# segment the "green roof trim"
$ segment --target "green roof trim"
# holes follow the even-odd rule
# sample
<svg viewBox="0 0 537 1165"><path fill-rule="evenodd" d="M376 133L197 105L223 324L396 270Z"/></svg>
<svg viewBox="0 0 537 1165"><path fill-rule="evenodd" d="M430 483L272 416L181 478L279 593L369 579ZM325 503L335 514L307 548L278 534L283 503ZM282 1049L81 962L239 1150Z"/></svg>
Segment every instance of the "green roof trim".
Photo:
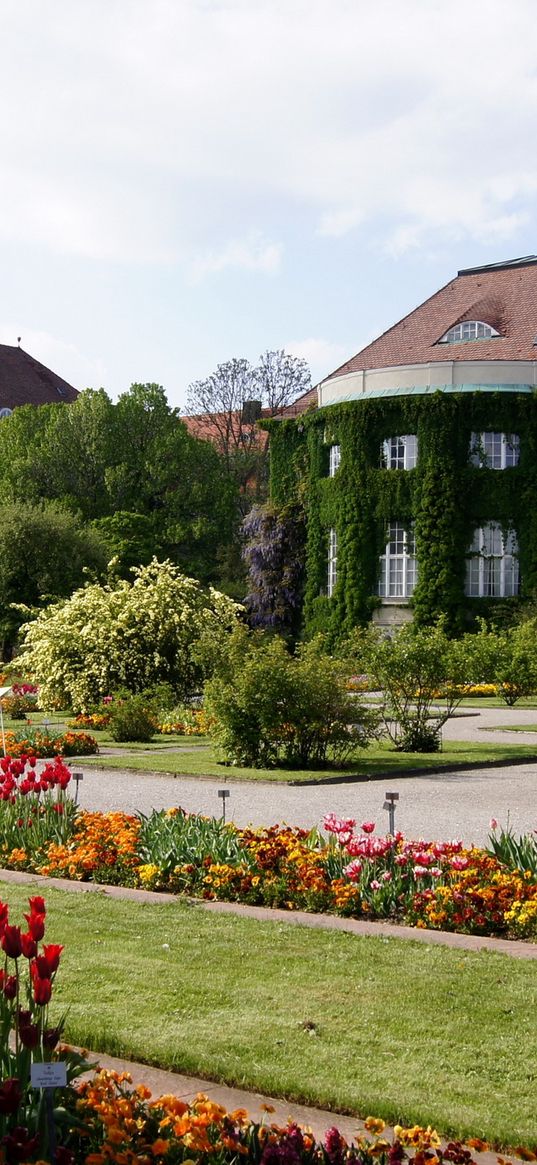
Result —
<svg viewBox="0 0 537 1165"><path fill-rule="evenodd" d="M497 384L491 385L469 384L459 385L437 385L415 386L404 388L400 387L377 389L369 389L362 392L350 392L344 395L339 395L332 400L324 402L321 407L328 407L332 405L352 401L414 396L429 395L439 392L446 393L520 393L529 394L535 392L535 386L527 384Z"/></svg>

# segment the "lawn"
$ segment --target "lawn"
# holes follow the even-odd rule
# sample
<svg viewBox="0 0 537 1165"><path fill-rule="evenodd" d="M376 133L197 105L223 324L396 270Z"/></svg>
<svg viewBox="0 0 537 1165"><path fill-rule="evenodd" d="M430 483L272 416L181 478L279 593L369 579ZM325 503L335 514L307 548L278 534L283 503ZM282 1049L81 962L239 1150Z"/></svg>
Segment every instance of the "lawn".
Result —
<svg viewBox="0 0 537 1165"><path fill-rule="evenodd" d="M408 770L449 768L454 765L486 765L492 761L503 761L513 763L528 761L537 757L537 748L529 744L516 745L449 741L442 752L437 754L398 753L386 744L379 743L360 752L352 763L341 770L328 766L324 769L303 770L239 768L218 763L210 746L203 748L189 739L189 751L145 752L129 756L126 750L121 756L84 758L84 765L111 769L116 768L140 771L223 777L227 779L285 782L306 782L328 780L344 780L353 777L372 779L390 775L401 776Z"/></svg>
<svg viewBox="0 0 537 1165"><path fill-rule="evenodd" d="M504 725L496 725L492 728L488 727L487 731L491 731L528 732L532 732L537 733L537 723L530 723L532 724Z"/></svg>
<svg viewBox="0 0 537 1165"><path fill-rule="evenodd" d="M262 923L234 916L220 916L183 903L142 904L108 898L97 893L75 894L53 889L46 892L48 912L47 940L66 943L53 998L54 1016L67 1012L67 1038L74 1043L294 1100L362 1115L374 1114L393 1122L430 1124L447 1135L478 1135L504 1146L537 1145L534 1105L535 1095L537 963L488 952L477 953L386 938L360 938L340 932L323 932L287 923ZM0 895L11 904L11 921L16 922L33 888L2 884Z"/></svg>

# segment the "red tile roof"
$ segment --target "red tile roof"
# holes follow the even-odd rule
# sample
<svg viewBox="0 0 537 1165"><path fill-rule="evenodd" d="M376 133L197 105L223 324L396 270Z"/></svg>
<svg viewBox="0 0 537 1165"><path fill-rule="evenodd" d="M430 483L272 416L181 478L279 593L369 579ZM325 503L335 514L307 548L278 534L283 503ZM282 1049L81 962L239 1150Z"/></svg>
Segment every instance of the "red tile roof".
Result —
<svg viewBox="0 0 537 1165"><path fill-rule="evenodd" d="M0 408L14 408L23 404L40 405L49 403L70 402L77 400L78 391L19 347L0 344Z"/></svg>
<svg viewBox="0 0 537 1165"><path fill-rule="evenodd" d="M335 371L327 379L362 370L442 361L475 360L537 360L537 256L530 256L524 259L459 272L457 277ZM453 325L467 320L478 320L489 324L501 333L498 338L445 344L437 342Z"/></svg>

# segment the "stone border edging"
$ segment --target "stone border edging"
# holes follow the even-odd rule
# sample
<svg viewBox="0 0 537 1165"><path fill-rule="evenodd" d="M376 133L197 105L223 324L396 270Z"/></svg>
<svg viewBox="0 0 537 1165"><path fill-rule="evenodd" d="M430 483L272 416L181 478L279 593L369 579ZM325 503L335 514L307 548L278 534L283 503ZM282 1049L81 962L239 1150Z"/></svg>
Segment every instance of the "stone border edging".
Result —
<svg viewBox="0 0 537 1165"><path fill-rule="evenodd" d="M537 943L413 927L380 921L376 922L346 918L336 915L286 910L221 901L210 901L164 892L149 891L136 888L48 877L37 874L0 868L0 881L22 885L34 883L75 893L99 892L111 897L155 904L162 902L175 903L181 902L213 912L233 914L266 922L281 922L304 926L313 929L336 930L362 937L384 937L421 942L474 951L488 950L497 953L525 959L537 959Z"/></svg>

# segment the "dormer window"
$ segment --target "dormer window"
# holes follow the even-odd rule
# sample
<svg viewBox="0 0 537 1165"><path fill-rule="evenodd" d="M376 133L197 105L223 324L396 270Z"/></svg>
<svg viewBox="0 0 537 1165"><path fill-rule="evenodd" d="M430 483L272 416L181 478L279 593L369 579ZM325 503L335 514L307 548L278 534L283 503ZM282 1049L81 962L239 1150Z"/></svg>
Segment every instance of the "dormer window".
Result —
<svg viewBox="0 0 537 1165"><path fill-rule="evenodd" d="M452 327L440 338L439 343L454 343L480 340L484 340L500 336L500 333L490 325L482 321L465 321Z"/></svg>

